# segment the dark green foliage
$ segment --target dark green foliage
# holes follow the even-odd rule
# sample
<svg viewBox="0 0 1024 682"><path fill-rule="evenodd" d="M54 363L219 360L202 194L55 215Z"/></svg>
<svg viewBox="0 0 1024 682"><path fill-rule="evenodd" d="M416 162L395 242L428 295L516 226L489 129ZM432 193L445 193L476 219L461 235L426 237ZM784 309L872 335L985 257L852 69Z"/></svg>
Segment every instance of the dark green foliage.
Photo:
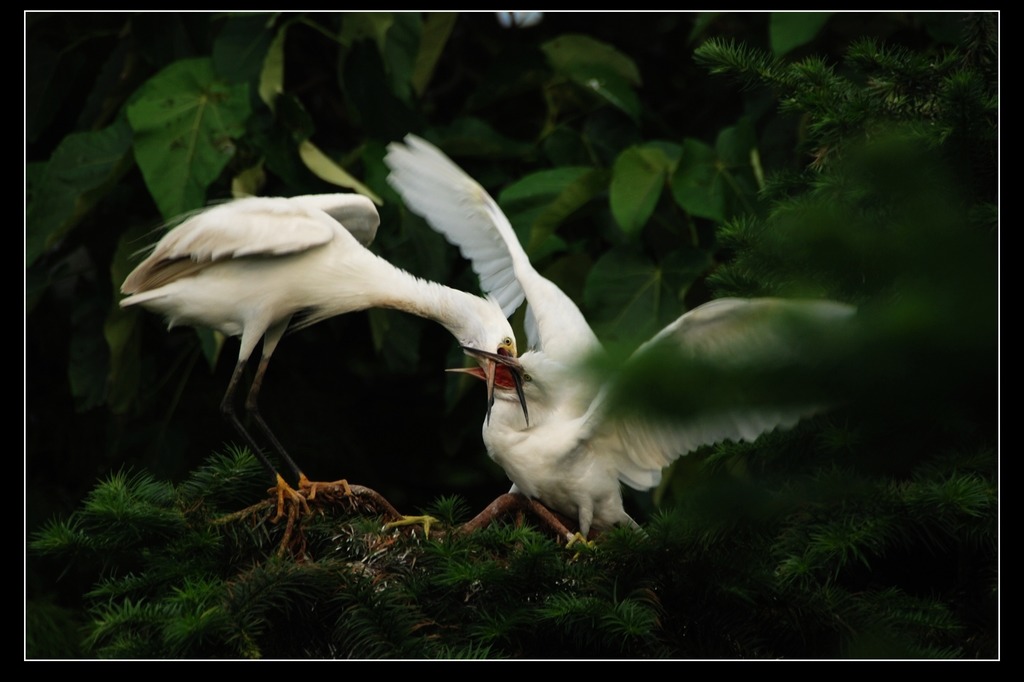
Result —
<svg viewBox="0 0 1024 682"><path fill-rule="evenodd" d="M26 17L26 515L27 519L26 658L751 658L995 658L999 657L998 13L550 13L532 29L502 30L491 13L28 13ZM374 251L418 275L477 292L476 278L454 249L403 207L385 181L384 149L409 131L436 142L499 199L536 266L574 298L610 348L620 407L675 418L720 400L829 399L836 409L751 443L722 443L676 461L653 496L627 491L627 507L646 532L617 530L569 551L531 525L506 518L469 537L452 531L509 486L480 443L483 391L442 371L465 361L442 328L388 310L346 315L286 337L267 376L260 410L311 478L346 478L376 490L404 513L422 510L440 520L426 540L418 529L384 532L377 512L324 498L290 539L266 491L273 483L249 453L223 442L235 436L218 411L238 342L203 331L167 330L157 316L117 308L118 288L143 249L173 215L240 192L273 195L352 190L379 198L382 221ZM822 339L796 335L818 370L801 375L701 366L669 354L617 373L633 348L665 323L714 296L829 297L857 305L856 323ZM192 117L162 119L170 103Z"/></svg>

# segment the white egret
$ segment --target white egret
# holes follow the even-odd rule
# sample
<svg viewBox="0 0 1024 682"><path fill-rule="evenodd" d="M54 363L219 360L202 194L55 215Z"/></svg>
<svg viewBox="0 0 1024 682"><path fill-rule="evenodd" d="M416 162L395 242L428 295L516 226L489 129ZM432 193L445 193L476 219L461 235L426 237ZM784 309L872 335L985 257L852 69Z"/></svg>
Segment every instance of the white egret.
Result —
<svg viewBox="0 0 1024 682"><path fill-rule="evenodd" d="M608 386L596 385L577 369L580 360L603 349L578 307L561 289L534 270L509 221L489 194L436 147L410 134L403 144L391 143L385 161L391 171L388 179L407 205L456 246L470 260L484 291L493 294L509 316L526 298L525 325L529 350L516 360L477 353L508 366L498 370L495 410L482 429L488 453L504 470L513 483L511 493L521 493L578 522L580 538L618 524L636 525L623 508L620 482L642 491L658 485L663 468L679 457L701 446L725 440L752 440L772 429L788 427L820 409L820 405L756 406L718 406L715 411L668 422L635 417L615 418L607 413ZM780 299L723 299L700 306L678 318L637 351L634 360L663 343L707 361L724 363L755 356L767 361L793 360L782 322L792 319L824 329L853 314L852 306L830 301L787 301ZM520 371L531 414L530 424L508 409L512 380Z"/></svg>
<svg viewBox="0 0 1024 682"><path fill-rule="evenodd" d="M484 348L502 357L517 355L515 336L499 304L491 297L474 295L417 277L392 265L366 248L375 234L380 218L372 201L356 194L330 194L293 197L249 197L215 205L188 215L156 243L151 253L127 276L121 288L123 308L138 305L165 316L170 328L181 325L207 327L240 339L238 358L221 403L222 412L269 471L276 477L279 519L285 497L303 508L307 501L284 481L235 413L233 398L243 371L259 340L263 339L262 354L244 404L248 414L298 479L299 487L314 497L316 488L293 461L260 414L256 401L270 359L287 328L300 329L336 315L376 307L397 309L441 323L463 347ZM494 361L487 359L480 363L493 386ZM494 397L488 395L488 414ZM347 482L338 481L347 491Z"/></svg>

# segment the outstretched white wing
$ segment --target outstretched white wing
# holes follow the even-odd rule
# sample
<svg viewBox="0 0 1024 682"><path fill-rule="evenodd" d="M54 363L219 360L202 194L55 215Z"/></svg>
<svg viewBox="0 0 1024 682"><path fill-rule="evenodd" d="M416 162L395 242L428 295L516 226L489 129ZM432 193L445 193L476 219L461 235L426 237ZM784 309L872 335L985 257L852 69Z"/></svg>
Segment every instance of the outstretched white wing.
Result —
<svg viewBox="0 0 1024 682"><path fill-rule="evenodd" d="M666 351L677 353L697 363L722 368L747 368L751 371L797 369L811 365L815 354L808 352L821 333L835 333L855 314L855 307L834 301L804 301L767 298L761 299L719 299L693 309L662 330L633 354L629 363L643 361L645 354ZM792 401L787 387L779 386L778 399L765 395L748 404L711 399L708 409L686 409L676 417L648 417L631 414L620 416L608 413L607 400L615 382L604 387L587 412L587 435L591 451L615 458L622 482L641 490L656 486L662 470L677 458L703 446L727 440L751 441L772 430L788 427L831 406L817 401Z"/></svg>
<svg viewBox="0 0 1024 682"><path fill-rule="evenodd" d="M385 162L391 170L388 180L411 210L424 217L431 226L459 249L471 263L480 280L482 291L496 297L506 315L511 315L526 298L528 302L526 325L529 348L541 350L568 363L600 345L575 303L559 288L535 270L508 219L494 200L480 185L433 145L413 135L407 135L404 144L389 144Z"/></svg>

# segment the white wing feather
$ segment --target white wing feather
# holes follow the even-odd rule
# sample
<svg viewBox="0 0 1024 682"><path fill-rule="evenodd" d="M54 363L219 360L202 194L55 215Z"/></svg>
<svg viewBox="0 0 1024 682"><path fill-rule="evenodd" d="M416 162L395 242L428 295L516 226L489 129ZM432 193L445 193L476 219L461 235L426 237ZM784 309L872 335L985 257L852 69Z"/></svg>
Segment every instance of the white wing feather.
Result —
<svg viewBox="0 0 1024 682"><path fill-rule="evenodd" d="M506 315L510 316L524 300L525 294L517 279L509 243L518 241L510 225L494 219L493 200L479 184L467 175L434 146L415 136L407 135L404 144L390 143L384 161L391 171L387 180L400 195L408 208L423 217L470 261L480 280L482 291L490 294L498 301Z"/></svg>
<svg viewBox="0 0 1024 682"><path fill-rule="evenodd" d="M480 185L433 145L413 135L406 135L405 144L391 143L384 161L391 170L388 181L398 191L409 208L423 217L467 258L480 279L481 288L499 301L506 315L511 315L526 298L529 302L526 320L528 346L570 363L600 345L576 304L559 288L534 269L511 224L496 202Z"/></svg>
<svg viewBox="0 0 1024 682"><path fill-rule="evenodd" d="M380 222L379 213L371 200L363 195L351 193L302 195L290 197L289 200L307 207L322 210L339 223L364 246L369 246L375 238Z"/></svg>
<svg viewBox="0 0 1024 682"><path fill-rule="evenodd" d="M334 238L338 226L334 216L339 216L353 224L364 237L371 231L375 232L379 217L371 201L359 195L335 195L319 199L307 196L296 199L281 197L249 197L219 204L188 214L183 221L157 242L152 251L122 284L121 291L128 294L144 291L152 286L157 269L170 262L184 260L197 264L209 263L226 258L296 253L325 244ZM321 206L330 207L334 214L326 213Z"/></svg>
<svg viewBox="0 0 1024 682"><path fill-rule="evenodd" d="M585 418L588 428L584 438L590 441L592 451L615 457L621 482L641 490L653 487L660 481L661 470L679 457L704 446L728 440L751 442L771 430L791 428L799 421L827 409L828 405L817 404L737 408L713 411L667 422L660 422L638 417L613 418L606 414L606 402L611 386L605 385L589 408ZM715 300L689 311L640 347L632 357L637 358L657 344L668 343L676 350L702 362L712 362L719 366L743 363L799 363L804 359L799 350L788 343L791 337L782 332L791 321L828 328L853 316L855 308L847 304L830 301L803 301L779 299L727 299Z"/></svg>

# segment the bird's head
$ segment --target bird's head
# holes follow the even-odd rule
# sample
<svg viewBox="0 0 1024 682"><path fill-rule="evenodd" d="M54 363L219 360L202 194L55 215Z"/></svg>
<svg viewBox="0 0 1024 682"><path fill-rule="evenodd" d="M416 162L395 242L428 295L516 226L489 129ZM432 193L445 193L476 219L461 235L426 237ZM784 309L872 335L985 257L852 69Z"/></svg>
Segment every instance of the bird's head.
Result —
<svg viewBox="0 0 1024 682"><path fill-rule="evenodd" d="M494 403L496 392L509 392L514 391L522 408L525 420L529 425L529 418L527 404L523 386L525 371L515 354L514 337L510 337L512 344L499 345L497 352L492 352L463 345L464 352L479 362L479 367L455 368L446 371L466 373L485 381L487 385L487 399L488 403L487 418L489 420L491 409Z"/></svg>
<svg viewBox="0 0 1024 682"><path fill-rule="evenodd" d="M466 353L479 363L479 367L454 370L474 374L487 382L487 414L488 420L494 400L494 389L499 367L505 367L510 362L516 364L518 354L514 332L499 303L492 297L467 296L458 298L458 309L451 312L447 317L454 323L448 326ZM501 372L502 381L510 381L507 369Z"/></svg>

